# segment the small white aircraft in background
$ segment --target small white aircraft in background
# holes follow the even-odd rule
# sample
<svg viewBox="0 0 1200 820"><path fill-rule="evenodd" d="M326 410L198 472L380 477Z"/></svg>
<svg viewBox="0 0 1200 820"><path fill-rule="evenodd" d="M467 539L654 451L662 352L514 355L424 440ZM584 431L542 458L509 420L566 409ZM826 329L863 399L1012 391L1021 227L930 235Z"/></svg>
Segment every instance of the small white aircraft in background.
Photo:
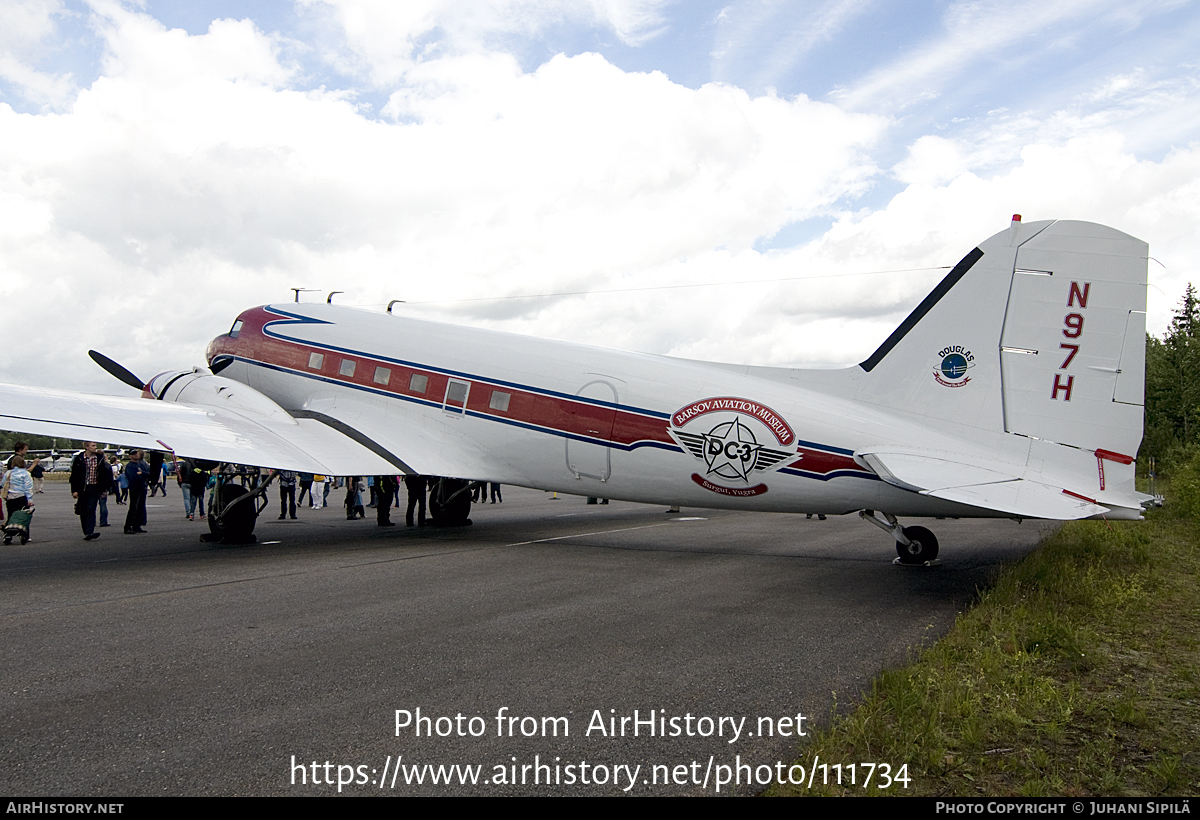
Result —
<svg viewBox="0 0 1200 820"><path fill-rule="evenodd" d="M865 362L840 371L728 365L609 350L321 304L268 305L247 310L207 348L210 369L160 373L145 384L112 361L95 358L154 402L9 386L0 395L0 428L176 452L183 456L332 475L416 474L491 481L565 493L651 503L793 513L860 514L894 536L901 562L922 564L937 558L938 542L923 526L900 527L895 516L1137 519L1149 497L1134 489L1134 456L1142 438L1147 244L1111 228L1072 220L1023 223L1015 215L1011 226L970 252ZM470 494L459 491L443 520L466 520Z"/></svg>

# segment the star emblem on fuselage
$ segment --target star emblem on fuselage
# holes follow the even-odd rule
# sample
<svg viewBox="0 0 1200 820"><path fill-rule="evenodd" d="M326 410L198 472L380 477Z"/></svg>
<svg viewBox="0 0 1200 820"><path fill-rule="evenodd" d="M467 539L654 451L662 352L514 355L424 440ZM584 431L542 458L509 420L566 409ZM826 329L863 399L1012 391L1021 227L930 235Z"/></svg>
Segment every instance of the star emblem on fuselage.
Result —
<svg viewBox="0 0 1200 820"><path fill-rule="evenodd" d="M750 482L752 471L769 471L788 458L796 456L794 451L771 449L759 443L750 427L742 421L742 416L735 416L732 420L721 422L705 433L692 433L677 429L672 430L673 435L681 442L692 455L704 461L707 467L707 475L733 481Z"/></svg>
<svg viewBox="0 0 1200 820"><path fill-rule="evenodd" d="M748 480L750 472L755 468L758 454L762 447L755 438L751 430L741 422L740 417L718 425L709 432L701 435L704 440L704 458L710 475L715 474L724 478Z"/></svg>

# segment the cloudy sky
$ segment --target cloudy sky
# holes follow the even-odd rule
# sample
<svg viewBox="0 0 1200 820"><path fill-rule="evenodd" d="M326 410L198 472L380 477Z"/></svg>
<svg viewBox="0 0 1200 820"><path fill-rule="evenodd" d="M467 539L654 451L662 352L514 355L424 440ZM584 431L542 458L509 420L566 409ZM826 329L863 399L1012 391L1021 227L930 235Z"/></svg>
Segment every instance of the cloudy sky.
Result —
<svg viewBox="0 0 1200 820"><path fill-rule="evenodd" d="M334 301L375 310L398 298L413 315L642 351L727 361L818 366L862 360L961 256L1021 212L1026 220L1065 218L1101 221L1151 243L1150 329L1161 334L1188 280L1200 283L1200 10L1189 0L690 1L644 0L311 0L286 2L0 0L0 292L6 321L0 380L122 393L84 354L97 347L141 375L202 363L203 346L247 306L292 300L291 287L343 292Z"/></svg>

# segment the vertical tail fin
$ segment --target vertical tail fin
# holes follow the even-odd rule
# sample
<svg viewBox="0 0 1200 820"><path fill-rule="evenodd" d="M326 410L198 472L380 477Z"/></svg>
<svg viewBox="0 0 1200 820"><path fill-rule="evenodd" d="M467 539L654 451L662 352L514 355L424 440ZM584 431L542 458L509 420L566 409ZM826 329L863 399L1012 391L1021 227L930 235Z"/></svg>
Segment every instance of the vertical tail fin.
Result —
<svg viewBox="0 0 1200 820"><path fill-rule="evenodd" d="M1146 266L1149 251L1146 243L1110 228L1086 222L1056 221L1022 224L1018 215L1008 230L995 235L968 254L862 365L857 399L989 431L1017 434L1091 451L1099 450L1131 458L1141 441L1143 412Z"/></svg>

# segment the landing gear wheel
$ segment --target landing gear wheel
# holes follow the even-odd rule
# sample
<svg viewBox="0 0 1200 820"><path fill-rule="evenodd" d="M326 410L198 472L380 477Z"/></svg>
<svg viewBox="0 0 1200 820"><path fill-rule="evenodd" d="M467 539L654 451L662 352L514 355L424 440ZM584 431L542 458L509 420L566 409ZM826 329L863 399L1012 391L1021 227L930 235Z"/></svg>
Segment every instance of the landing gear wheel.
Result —
<svg viewBox="0 0 1200 820"><path fill-rule="evenodd" d="M908 547L897 540L896 546L900 562L906 564L913 564L920 565L937 559L939 549L937 539L930 530L919 526L903 527L902 533L911 541Z"/></svg>
<svg viewBox="0 0 1200 820"><path fill-rule="evenodd" d="M471 503L470 487L473 482L450 478L443 478L436 481L431 488L429 499L430 518L433 526L463 526L472 524L470 517Z"/></svg>
<svg viewBox="0 0 1200 820"><path fill-rule="evenodd" d="M253 533L258 513L254 500L247 500L234 506L223 515L216 515L212 509L208 518L208 522L211 535L201 539L205 541L217 541L227 544L245 544L254 543L256 539ZM234 484L223 484L218 490L215 508L218 512L224 510L231 502L248 494L248 489Z"/></svg>

